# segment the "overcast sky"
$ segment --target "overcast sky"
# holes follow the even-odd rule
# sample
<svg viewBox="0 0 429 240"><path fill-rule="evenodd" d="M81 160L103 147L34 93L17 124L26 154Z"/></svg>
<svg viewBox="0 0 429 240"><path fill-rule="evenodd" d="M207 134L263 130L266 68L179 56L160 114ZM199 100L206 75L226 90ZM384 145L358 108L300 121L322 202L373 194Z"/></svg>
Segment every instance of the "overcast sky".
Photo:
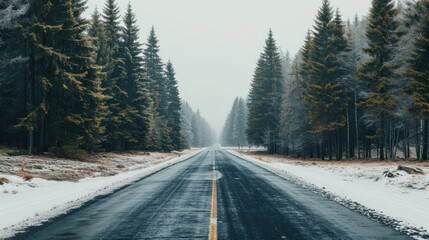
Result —
<svg viewBox="0 0 429 240"><path fill-rule="evenodd" d="M247 97L255 65L264 45L269 29L272 29L278 45L283 51L289 51L293 56L298 52L308 29L312 27L317 10L321 7L322 0L174 0L116 0L123 13L130 1L137 17L141 32L141 42L145 43L150 29L153 25L159 38L160 54L164 61L171 60L176 70L181 98L189 103L195 109L199 109L203 117L207 119L216 131L220 131L227 115L236 96ZM344 19L353 19L355 15L361 16L367 14L372 0L331 0L331 6L339 9ZM86 16L90 16L96 5L100 10L104 5L105 0L88 0L88 9Z"/></svg>

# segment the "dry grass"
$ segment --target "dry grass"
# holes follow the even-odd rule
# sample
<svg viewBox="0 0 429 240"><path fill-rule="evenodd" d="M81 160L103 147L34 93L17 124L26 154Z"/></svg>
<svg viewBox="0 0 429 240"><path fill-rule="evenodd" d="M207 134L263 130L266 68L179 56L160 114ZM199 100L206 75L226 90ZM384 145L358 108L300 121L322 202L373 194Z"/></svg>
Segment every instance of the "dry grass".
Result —
<svg viewBox="0 0 429 240"><path fill-rule="evenodd" d="M32 178L33 180L33 175L29 173L25 173L21 175L21 179L22 178L26 181L31 181Z"/></svg>
<svg viewBox="0 0 429 240"><path fill-rule="evenodd" d="M3 185L9 183L9 180L7 178L1 177L0 180L0 185Z"/></svg>
<svg viewBox="0 0 429 240"><path fill-rule="evenodd" d="M49 175L43 178L47 180L58 181L72 181L76 182L77 181L81 178L77 173L71 172L64 172L66 173L61 173Z"/></svg>
<svg viewBox="0 0 429 240"><path fill-rule="evenodd" d="M295 159L287 156L279 155L270 155L262 153L243 151L240 153L247 155L268 163L275 162L281 162L293 164L298 165L311 165L332 166L336 166L340 167L345 166L376 166L389 167L401 165L416 167L429 167L429 162L425 162L414 160L387 160L381 161L373 159L374 160L360 159L361 160L353 159L346 159L338 161L334 160L328 161L330 160L310 159Z"/></svg>
<svg viewBox="0 0 429 240"><path fill-rule="evenodd" d="M81 154L79 158L61 158L52 153L46 153L34 156L14 154L13 156L7 153L11 151L17 151L0 146L0 174L4 174L13 175L21 177L25 173L31 173L32 177L58 181L77 181L81 179L89 177L110 176L123 172L148 166L169 160L178 156L180 152L165 153L137 151L123 152L110 152L87 154Z"/></svg>

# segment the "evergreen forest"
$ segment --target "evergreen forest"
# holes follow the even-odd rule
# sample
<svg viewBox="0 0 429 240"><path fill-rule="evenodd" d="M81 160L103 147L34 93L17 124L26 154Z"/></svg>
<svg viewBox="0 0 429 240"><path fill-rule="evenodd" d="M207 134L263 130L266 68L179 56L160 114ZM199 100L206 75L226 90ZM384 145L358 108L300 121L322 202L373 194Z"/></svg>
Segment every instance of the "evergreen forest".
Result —
<svg viewBox="0 0 429 240"><path fill-rule="evenodd" d="M323 0L314 21L314 25L310 28L299 53L293 58L281 52L274 38L274 33L270 31L255 69L248 98L247 137L251 145L266 147L270 154L284 154L302 158L340 159L367 158L375 158L380 160L401 158L406 159L415 158L428 161L429 115L429 0L410 1L374 0L367 17L344 20L339 9L334 9L328 0Z"/></svg>
<svg viewBox="0 0 429 240"><path fill-rule="evenodd" d="M163 60L159 55L160 44L153 26L148 38L144 44L139 37L141 33L131 3L126 10L124 16L120 16L120 10L115 0L107 0L102 8L93 12L91 19L86 19L82 16L87 7L87 0L1 0L0 5L0 144L20 149L31 154L51 152L61 156L66 156L79 152L116 151L138 150L167 152L192 147L205 147L213 144L215 140L213 131L206 120L181 100L173 62Z"/></svg>

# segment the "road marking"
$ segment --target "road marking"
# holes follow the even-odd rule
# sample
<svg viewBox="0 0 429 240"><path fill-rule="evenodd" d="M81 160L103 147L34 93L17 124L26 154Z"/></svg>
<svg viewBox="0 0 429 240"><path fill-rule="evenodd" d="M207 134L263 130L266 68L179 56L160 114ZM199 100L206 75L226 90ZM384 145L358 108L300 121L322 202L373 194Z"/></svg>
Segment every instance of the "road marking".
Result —
<svg viewBox="0 0 429 240"><path fill-rule="evenodd" d="M211 212L210 224L209 235L209 240L217 240L217 201L216 172L216 167L215 158L213 161L213 176L212 193Z"/></svg>

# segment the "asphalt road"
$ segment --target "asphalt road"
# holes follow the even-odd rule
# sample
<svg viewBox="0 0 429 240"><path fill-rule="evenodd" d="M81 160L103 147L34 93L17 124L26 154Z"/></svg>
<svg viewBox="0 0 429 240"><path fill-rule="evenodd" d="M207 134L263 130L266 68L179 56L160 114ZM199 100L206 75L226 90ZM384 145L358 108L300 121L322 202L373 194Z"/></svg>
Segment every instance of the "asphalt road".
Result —
<svg viewBox="0 0 429 240"><path fill-rule="evenodd" d="M100 197L78 209L54 219L39 227L34 227L12 239L165 239L208 239L210 224L217 224L217 239L286 239L290 240L315 239L409 239L408 237L381 224L372 221L363 216L294 184L270 172L220 149L207 149L194 157L145 178L108 196ZM217 221L213 218L212 203L217 203ZM212 202L213 182L215 182L217 195ZM216 166L215 171L213 161Z"/></svg>

